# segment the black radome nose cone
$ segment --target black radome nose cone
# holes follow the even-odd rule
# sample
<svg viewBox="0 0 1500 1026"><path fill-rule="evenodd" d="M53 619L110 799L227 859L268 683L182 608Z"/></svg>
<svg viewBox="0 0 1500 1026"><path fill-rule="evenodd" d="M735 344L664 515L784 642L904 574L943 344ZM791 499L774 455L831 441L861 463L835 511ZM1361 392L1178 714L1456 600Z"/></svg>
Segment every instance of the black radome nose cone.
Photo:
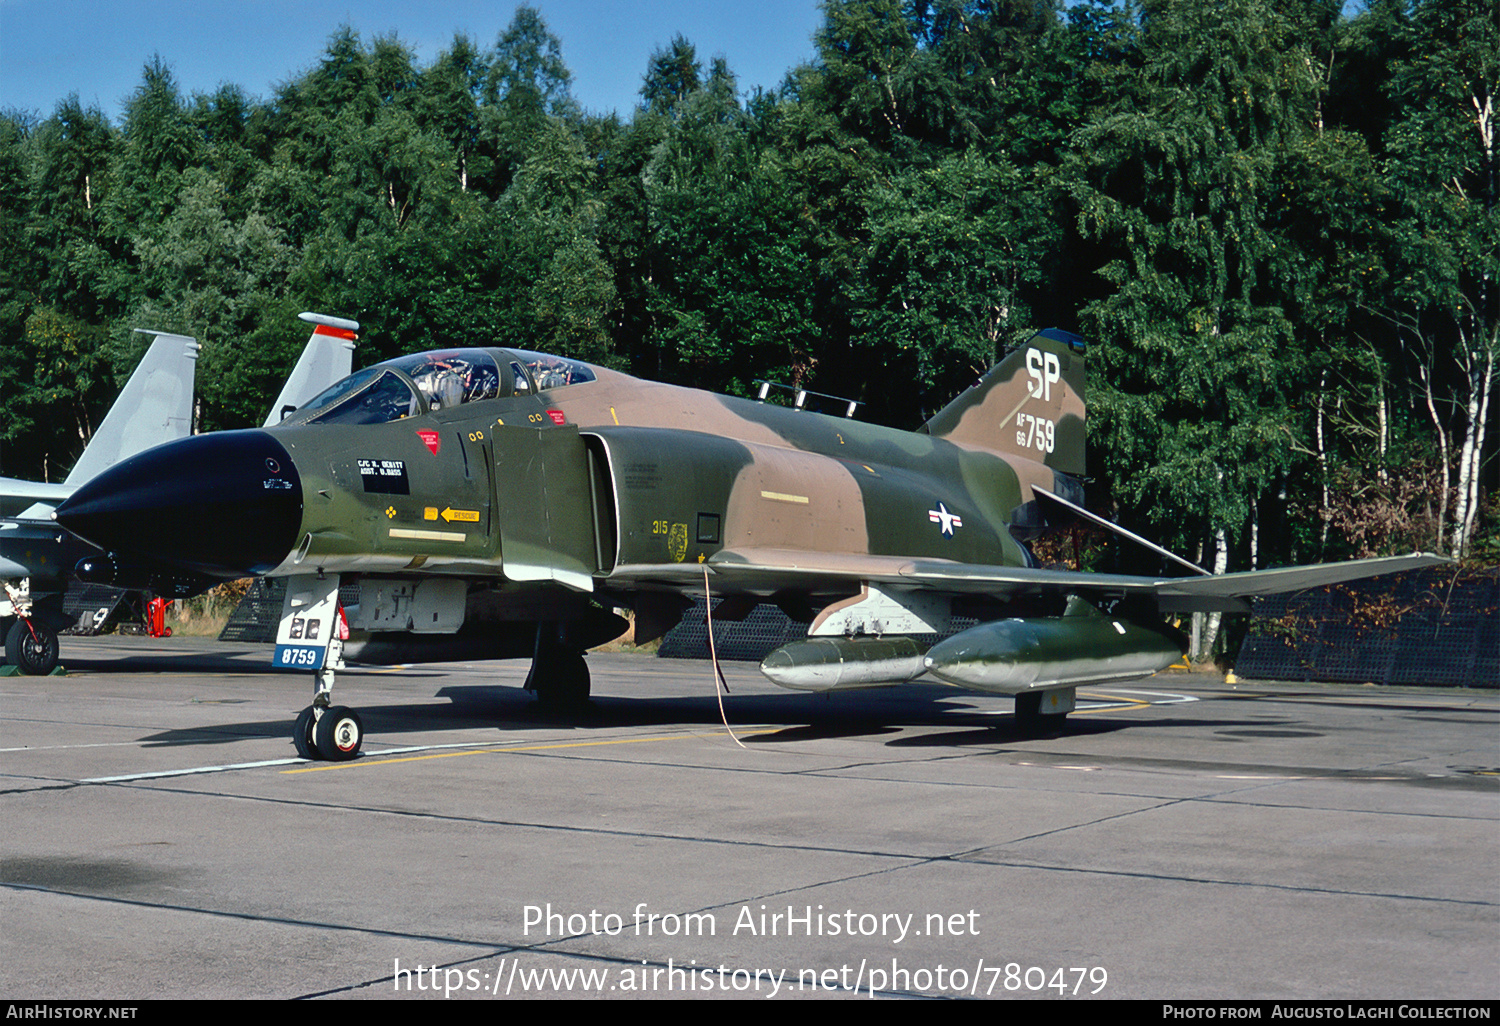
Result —
<svg viewBox="0 0 1500 1026"><path fill-rule="evenodd" d="M226 579L263 573L282 562L291 552L301 523L303 486L286 448L263 430L242 430L199 435L155 447L118 464L84 484L56 509L56 520L69 531L127 560L184 569Z"/></svg>

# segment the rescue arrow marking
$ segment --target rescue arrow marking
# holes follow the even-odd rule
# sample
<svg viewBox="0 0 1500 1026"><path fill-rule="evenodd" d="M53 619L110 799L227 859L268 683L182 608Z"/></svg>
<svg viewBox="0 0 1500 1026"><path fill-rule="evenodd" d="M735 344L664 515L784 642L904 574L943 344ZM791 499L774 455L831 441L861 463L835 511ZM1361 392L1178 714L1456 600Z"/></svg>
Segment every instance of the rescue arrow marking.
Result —
<svg viewBox="0 0 1500 1026"><path fill-rule="evenodd" d="M481 513L477 510L455 510L450 507L443 510L441 515L444 520L451 523L455 521L471 523L479 523Z"/></svg>

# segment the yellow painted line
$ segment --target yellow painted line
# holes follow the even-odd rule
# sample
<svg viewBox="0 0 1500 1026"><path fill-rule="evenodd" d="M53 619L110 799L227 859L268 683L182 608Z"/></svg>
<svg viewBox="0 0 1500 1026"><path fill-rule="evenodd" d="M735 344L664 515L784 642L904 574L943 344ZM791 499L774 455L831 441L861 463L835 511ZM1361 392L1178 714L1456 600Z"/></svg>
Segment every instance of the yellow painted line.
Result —
<svg viewBox="0 0 1500 1026"><path fill-rule="evenodd" d="M619 739L603 741L573 742L498 748L484 748L453 752L445 752L386 759L362 759L353 761L309 766L281 771L285 773L301 773L381 765L483 754L501 754L612 745L671 741L728 735L726 731L709 734L689 734L660 737ZM742 732L740 736L751 736L757 734L774 732L777 727Z"/></svg>
<svg viewBox="0 0 1500 1026"><path fill-rule="evenodd" d="M1086 714L1148 708L1151 703L1135 698L1092 692L1088 695L1078 697L1091 701L1109 701L1120 703L1124 706L1124 710L1118 705L1110 706L1099 709L1085 709L1079 708L1069 715L1088 715Z"/></svg>
<svg viewBox="0 0 1500 1026"><path fill-rule="evenodd" d="M610 410L615 425L619 427L619 420L615 408L611 405Z"/></svg>
<svg viewBox="0 0 1500 1026"><path fill-rule="evenodd" d="M761 490L761 497L769 500L799 504L809 504L809 498L805 496Z"/></svg>

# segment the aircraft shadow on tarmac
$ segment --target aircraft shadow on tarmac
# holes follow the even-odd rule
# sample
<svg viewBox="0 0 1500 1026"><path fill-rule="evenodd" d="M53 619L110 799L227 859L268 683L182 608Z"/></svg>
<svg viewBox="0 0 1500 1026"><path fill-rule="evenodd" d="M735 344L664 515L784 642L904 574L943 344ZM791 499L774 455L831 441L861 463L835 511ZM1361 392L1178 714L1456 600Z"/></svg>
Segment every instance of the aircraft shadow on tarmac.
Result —
<svg viewBox="0 0 1500 1026"><path fill-rule="evenodd" d="M891 739L890 744L905 747L948 747L1103 734L1141 724L1138 720L1071 718L1057 731L1039 736L1023 736L1008 708L977 708L966 695L943 686L909 685L899 689L862 690L857 694L726 694L723 706L735 731L781 725L780 729L746 735L745 744L773 744L825 739L896 735L911 727L966 728ZM627 727L722 726L718 703L713 696L630 697L594 696L583 709L564 713L545 710L523 688L504 685L444 686L434 693L450 704L360 704L367 737L395 742L404 734L463 729L494 729L502 735L495 740L512 740L532 730L555 730L562 726L583 730L603 730ZM233 722L184 730L168 730L140 739L152 746L222 744L250 737L290 735L294 716L284 720Z"/></svg>
<svg viewBox="0 0 1500 1026"><path fill-rule="evenodd" d="M69 672L107 674L111 676L138 674L188 674L199 675L264 673L264 650L250 649L228 649L221 651L198 650L177 652L122 653L104 649L94 655L69 654L63 661Z"/></svg>

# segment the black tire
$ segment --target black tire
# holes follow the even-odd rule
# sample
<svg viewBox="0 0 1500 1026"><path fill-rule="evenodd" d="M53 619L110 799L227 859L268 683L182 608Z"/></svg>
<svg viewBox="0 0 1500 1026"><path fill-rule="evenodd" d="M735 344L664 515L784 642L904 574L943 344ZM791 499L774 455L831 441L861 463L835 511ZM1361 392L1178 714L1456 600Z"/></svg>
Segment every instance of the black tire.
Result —
<svg viewBox="0 0 1500 1026"><path fill-rule="evenodd" d="M583 654L568 653L559 655L535 682L535 690L540 708L550 713L567 713L580 711L588 707L591 688L590 673Z"/></svg>
<svg viewBox="0 0 1500 1026"><path fill-rule="evenodd" d="M293 740L298 756L304 759L315 761L321 757L316 746L313 734L316 721L313 707L309 706L300 713L295 723L293 735Z"/></svg>
<svg viewBox="0 0 1500 1026"><path fill-rule="evenodd" d="M1043 695L1040 691L1017 694L1015 701L1015 720L1018 733L1026 737L1041 737L1055 734L1061 731L1067 714L1056 714L1044 715L1040 712Z"/></svg>
<svg viewBox="0 0 1500 1026"><path fill-rule="evenodd" d="M347 707L335 706L325 710L312 731L317 752L327 761L347 761L357 757L363 740L362 723L357 713Z"/></svg>
<svg viewBox="0 0 1500 1026"><path fill-rule="evenodd" d="M58 665L59 648L56 632L34 620L29 622L17 619L6 634L5 650L7 661L25 673L32 675L47 675Z"/></svg>

